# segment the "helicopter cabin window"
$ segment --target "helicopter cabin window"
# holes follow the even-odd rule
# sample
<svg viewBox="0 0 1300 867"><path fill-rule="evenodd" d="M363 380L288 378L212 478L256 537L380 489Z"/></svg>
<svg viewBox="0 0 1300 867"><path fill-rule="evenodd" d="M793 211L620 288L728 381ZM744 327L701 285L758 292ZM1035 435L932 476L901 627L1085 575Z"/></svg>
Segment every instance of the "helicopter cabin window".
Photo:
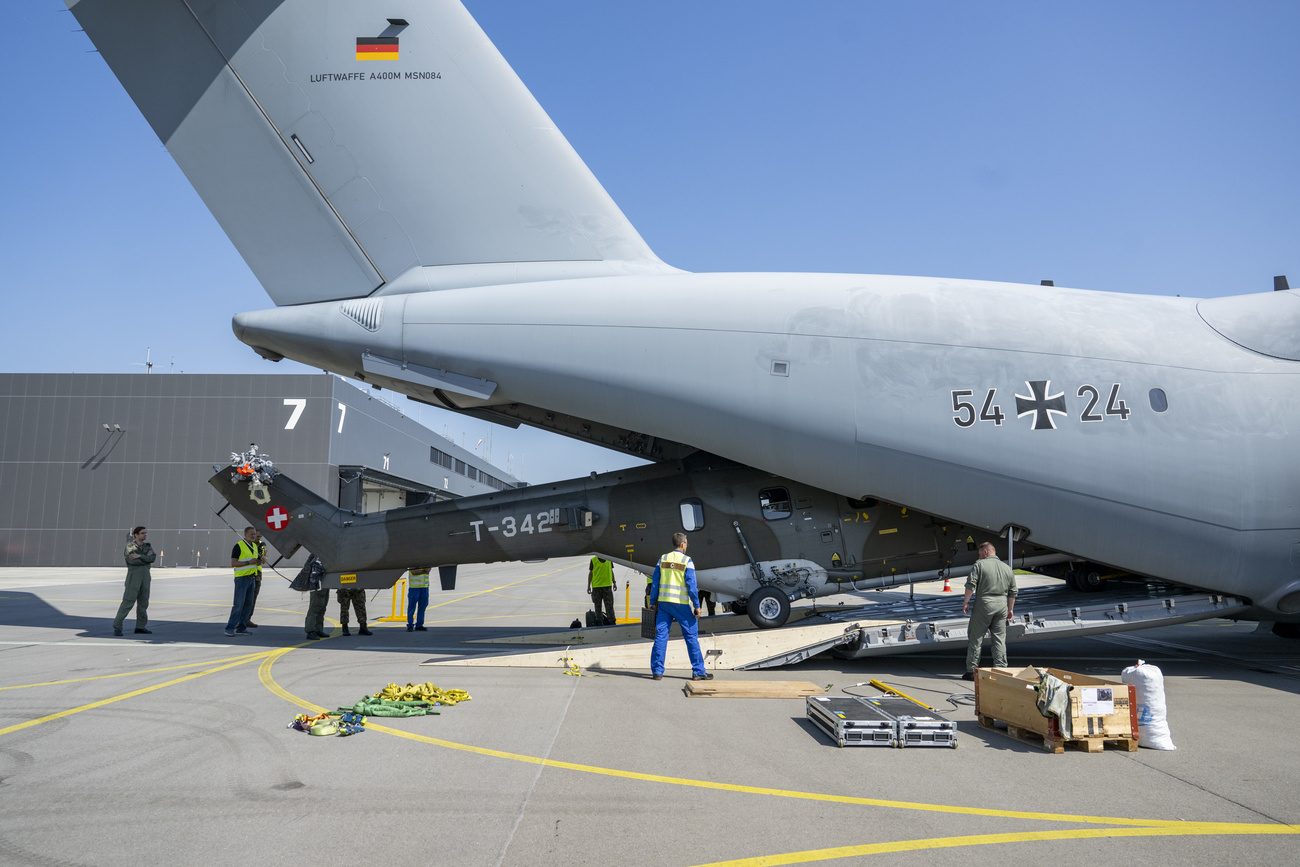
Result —
<svg viewBox="0 0 1300 867"><path fill-rule="evenodd" d="M768 521L786 519L790 517L792 510L788 491L782 487L777 487L760 490L759 495L763 518Z"/></svg>
<svg viewBox="0 0 1300 867"><path fill-rule="evenodd" d="M689 532L701 529L704 525L704 515L701 501L697 499L688 499L682 501L680 505L681 520L683 529Z"/></svg>

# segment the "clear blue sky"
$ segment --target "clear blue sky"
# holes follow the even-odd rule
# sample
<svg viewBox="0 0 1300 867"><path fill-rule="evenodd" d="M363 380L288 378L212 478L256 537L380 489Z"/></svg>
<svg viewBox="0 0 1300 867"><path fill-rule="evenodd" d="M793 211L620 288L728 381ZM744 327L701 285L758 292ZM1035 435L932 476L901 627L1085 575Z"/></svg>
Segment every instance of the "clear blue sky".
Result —
<svg viewBox="0 0 1300 867"><path fill-rule="evenodd" d="M1207 297L1270 290L1272 275L1287 273L1300 286L1300 3L1018 3L722 0L648 3L586 0L470 1L469 9L654 250L668 263L692 271L825 271L966 277L1118 291ZM5 122L0 157L7 169L0 205L0 282L7 312L0 371L130 372L151 348L155 363L194 373L274 373L306 370L295 362L265 363L231 335L230 317L271 303L61 1L23 0L4 4L0 18L8 43L0 58ZM495 428L492 459L537 482L626 465L624 458L545 434ZM422 422L474 445L487 424L422 408Z"/></svg>

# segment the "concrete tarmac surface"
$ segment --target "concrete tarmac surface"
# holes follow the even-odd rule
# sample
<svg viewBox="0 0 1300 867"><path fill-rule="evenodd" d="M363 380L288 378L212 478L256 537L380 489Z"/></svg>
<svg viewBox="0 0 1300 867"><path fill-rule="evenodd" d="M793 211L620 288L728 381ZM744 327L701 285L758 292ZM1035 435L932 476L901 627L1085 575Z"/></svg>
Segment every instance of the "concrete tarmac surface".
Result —
<svg viewBox="0 0 1300 867"><path fill-rule="evenodd" d="M567 674L558 650L555 669L420 667L427 660L502 650L465 640L565 627L587 609L585 558L541 563L462 567L456 591L432 590L426 632L406 632L404 623L377 622L391 611L391 591L370 594L372 637L338 636L336 601L328 606L332 638L304 641L305 598L268 573L249 638L223 635L233 592L229 570L155 570L148 635L111 636L125 569L0 569L0 865L274 864L595 865L962 864L1004 863L1213 865L1290 862L1300 842L1300 753L1291 741L1300 717L1300 643L1221 620L1094 638L1060 639L1010 647L1011 665L1047 665L1113 678L1140 656L1164 670L1175 752L1048 753L977 726L969 705L953 709L946 696L971 692L955 651L850 661L820 656L791 668L719 673L718 679L811 681L831 693L877 678L945 711L959 723L959 749L838 748L805 719L804 699L686 698L687 671L671 671L658 683L641 671ZM388 684L423 683L468 690L473 699L427 717L377 720L353 737L314 737L286 728L297 713L353 703ZM617 601L622 613L626 577L639 594L644 580L619 567Z"/></svg>

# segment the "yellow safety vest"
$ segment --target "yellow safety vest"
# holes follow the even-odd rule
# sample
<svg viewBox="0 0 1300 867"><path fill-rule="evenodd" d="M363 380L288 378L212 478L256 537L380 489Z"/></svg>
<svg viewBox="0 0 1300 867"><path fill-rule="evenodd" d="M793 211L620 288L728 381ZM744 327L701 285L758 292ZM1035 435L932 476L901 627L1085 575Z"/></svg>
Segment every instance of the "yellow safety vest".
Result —
<svg viewBox="0 0 1300 867"><path fill-rule="evenodd" d="M431 569L427 568L419 569L413 568L409 570L409 579L408 588L414 589L425 588L429 588L429 578Z"/></svg>
<svg viewBox="0 0 1300 867"><path fill-rule="evenodd" d="M593 557L591 561L591 586L594 588L611 586L613 582L613 564L608 561L603 561L598 558Z"/></svg>
<svg viewBox="0 0 1300 867"><path fill-rule="evenodd" d="M240 554L239 560L253 559L252 565L236 566L234 570L234 577L254 577L260 572L260 567L257 561L260 555L258 548L242 539L238 543Z"/></svg>
<svg viewBox="0 0 1300 867"><path fill-rule="evenodd" d="M259 557L265 555L266 549L266 544L260 540L257 544ZM259 563L254 577L261 578L262 576L262 568Z"/></svg>
<svg viewBox="0 0 1300 867"><path fill-rule="evenodd" d="M691 602L685 578L687 568L693 569L693 563L689 557L677 550L662 556L659 562L660 576L657 603L676 603L690 606Z"/></svg>

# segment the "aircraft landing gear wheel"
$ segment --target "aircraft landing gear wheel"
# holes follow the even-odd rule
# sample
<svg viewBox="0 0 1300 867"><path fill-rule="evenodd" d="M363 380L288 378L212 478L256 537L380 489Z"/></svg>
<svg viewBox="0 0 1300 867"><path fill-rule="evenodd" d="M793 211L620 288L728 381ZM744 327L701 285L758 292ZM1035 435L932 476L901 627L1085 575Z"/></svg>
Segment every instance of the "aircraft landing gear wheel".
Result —
<svg viewBox="0 0 1300 867"><path fill-rule="evenodd" d="M743 615L747 614L747 608L746 604L740 601L735 601L727 603L727 608L732 614L739 615Z"/></svg>
<svg viewBox="0 0 1300 867"><path fill-rule="evenodd" d="M1300 624L1292 623L1274 623L1271 630L1273 634L1279 637L1290 639L1300 639Z"/></svg>
<svg viewBox="0 0 1300 867"><path fill-rule="evenodd" d="M1080 590L1091 593L1101 591L1104 587L1105 583L1099 572L1094 569L1081 570L1077 573L1076 582Z"/></svg>
<svg viewBox="0 0 1300 867"><path fill-rule="evenodd" d="M1071 590L1080 591L1083 589L1079 582L1079 574L1078 570L1072 569L1066 572L1065 579L1067 585Z"/></svg>
<svg viewBox="0 0 1300 867"><path fill-rule="evenodd" d="M763 587L749 597L746 605L750 619L760 628L772 628L781 626L787 621L790 611L789 599L784 592L772 587Z"/></svg>

